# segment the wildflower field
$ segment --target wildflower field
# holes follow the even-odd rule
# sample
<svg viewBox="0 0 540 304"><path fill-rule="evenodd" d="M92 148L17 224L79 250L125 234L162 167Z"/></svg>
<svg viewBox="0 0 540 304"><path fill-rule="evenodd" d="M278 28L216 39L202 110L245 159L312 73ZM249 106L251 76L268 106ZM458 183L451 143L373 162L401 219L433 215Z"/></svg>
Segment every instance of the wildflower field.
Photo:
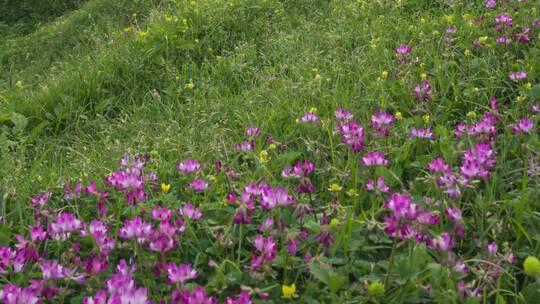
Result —
<svg viewBox="0 0 540 304"><path fill-rule="evenodd" d="M540 303L540 2L536 0L267 0L0 0L0 302L8 304L61 303L109 304L184 303L193 304L306 303Z"/></svg>

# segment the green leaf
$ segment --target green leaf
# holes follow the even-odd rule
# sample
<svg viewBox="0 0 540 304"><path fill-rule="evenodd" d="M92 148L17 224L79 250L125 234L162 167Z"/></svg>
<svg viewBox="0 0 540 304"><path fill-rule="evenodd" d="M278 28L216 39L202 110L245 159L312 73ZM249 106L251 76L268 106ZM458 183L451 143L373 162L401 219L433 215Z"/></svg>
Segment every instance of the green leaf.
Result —
<svg viewBox="0 0 540 304"><path fill-rule="evenodd" d="M324 269L319 265L315 264L312 264L310 267L310 272L320 281L327 285L329 285L329 279L328 270Z"/></svg>
<svg viewBox="0 0 540 304"><path fill-rule="evenodd" d="M26 127L28 123L28 122L27 118L23 115L15 112L11 112L13 113L10 113L10 119L13 124L14 124L14 133L23 132Z"/></svg>

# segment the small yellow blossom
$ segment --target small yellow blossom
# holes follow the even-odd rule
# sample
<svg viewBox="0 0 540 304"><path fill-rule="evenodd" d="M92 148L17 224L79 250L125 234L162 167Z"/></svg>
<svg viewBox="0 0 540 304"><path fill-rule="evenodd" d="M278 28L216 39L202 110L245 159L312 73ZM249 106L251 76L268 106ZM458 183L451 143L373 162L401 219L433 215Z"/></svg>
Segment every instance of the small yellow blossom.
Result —
<svg viewBox="0 0 540 304"><path fill-rule="evenodd" d="M528 83L526 83L525 87L527 87L525 88L530 90L532 87L532 85L529 81Z"/></svg>
<svg viewBox="0 0 540 304"><path fill-rule="evenodd" d="M478 38L479 43L482 43L483 44L487 42L488 38L488 36L482 36Z"/></svg>
<svg viewBox="0 0 540 304"><path fill-rule="evenodd" d="M359 195L358 194L356 190L357 189L352 188L350 189L346 192L347 195L351 197L355 197Z"/></svg>
<svg viewBox="0 0 540 304"><path fill-rule="evenodd" d="M329 226L333 228L337 228L338 227L340 223L339 219L335 218L333 218L330 222Z"/></svg>
<svg viewBox="0 0 540 304"><path fill-rule="evenodd" d="M193 90L194 89L194 85L192 81L188 82L185 86L185 88L189 90Z"/></svg>
<svg viewBox="0 0 540 304"><path fill-rule="evenodd" d="M396 112L395 117L396 119L400 120L404 117L402 117L402 113L400 112Z"/></svg>
<svg viewBox="0 0 540 304"><path fill-rule="evenodd" d="M126 33L133 31L132 30L132 28L131 27L127 27L122 30Z"/></svg>
<svg viewBox="0 0 540 304"><path fill-rule="evenodd" d="M381 76L382 79L386 79L387 78L389 73L387 72L389 71L384 70L386 71L382 71Z"/></svg>
<svg viewBox="0 0 540 304"><path fill-rule="evenodd" d="M172 17L167 15L165 15L164 19L166 20L164 21L171 22L172 21Z"/></svg>
<svg viewBox="0 0 540 304"><path fill-rule="evenodd" d="M210 181L212 181L216 180L216 176L212 175L210 175L209 178Z"/></svg>
<svg viewBox="0 0 540 304"><path fill-rule="evenodd" d="M425 73L423 73L420 75L422 80L426 80L427 78L427 74Z"/></svg>
<svg viewBox="0 0 540 304"><path fill-rule="evenodd" d="M317 112L317 108L315 107L311 107L308 112L316 113Z"/></svg>
<svg viewBox="0 0 540 304"><path fill-rule="evenodd" d="M425 124L426 122L426 124L429 123L430 119L430 116L428 114L424 114L426 115L422 116L422 118Z"/></svg>
<svg viewBox="0 0 540 304"><path fill-rule="evenodd" d="M141 31L137 32L137 35L141 37L145 37L148 36L149 33L146 31Z"/></svg>
<svg viewBox="0 0 540 304"><path fill-rule="evenodd" d="M161 186L161 190L165 193L167 193L170 189L171 185L170 184L162 183Z"/></svg>
<svg viewBox="0 0 540 304"><path fill-rule="evenodd" d="M296 290L296 286L294 282L293 284L289 285L282 284L282 290L283 298L290 299L294 298L292 297L297 297Z"/></svg>
<svg viewBox="0 0 540 304"><path fill-rule="evenodd" d="M516 100L516 102L520 103L524 101L525 100L525 96L518 96Z"/></svg>
<svg viewBox="0 0 540 304"><path fill-rule="evenodd" d="M464 55L466 56L469 56L471 53L469 49L467 49L464 51Z"/></svg>
<svg viewBox="0 0 540 304"><path fill-rule="evenodd" d="M321 79L321 75L320 74L316 74L315 76L315 80L318 81L322 80Z"/></svg>
<svg viewBox="0 0 540 304"><path fill-rule="evenodd" d="M426 22L425 18L421 18L420 21L422 23L426 23Z"/></svg>
<svg viewBox="0 0 540 304"><path fill-rule="evenodd" d="M19 80L15 83L15 85L18 89L22 89L24 88L24 84L23 81Z"/></svg>
<svg viewBox="0 0 540 304"><path fill-rule="evenodd" d="M440 32L436 30L432 32L433 37L434 36L438 36L440 33Z"/></svg>
<svg viewBox="0 0 540 304"><path fill-rule="evenodd" d="M329 191L334 192L338 192L342 190L342 188L339 184L335 183L333 183L333 185L332 183L328 189Z"/></svg>
<svg viewBox="0 0 540 304"><path fill-rule="evenodd" d="M176 81L179 81L180 80L180 76L178 75L176 75L175 78Z"/></svg>
<svg viewBox="0 0 540 304"><path fill-rule="evenodd" d="M471 111L467 113L467 116L472 119L476 119L477 117L477 116L476 112L472 111Z"/></svg>
<svg viewBox="0 0 540 304"><path fill-rule="evenodd" d="M266 163L268 160L268 152L266 150L262 150L261 152L260 150L259 157L259 161L262 163Z"/></svg>
<svg viewBox="0 0 540 304"><path fill-rule="evenodd" d="M272 150L276 149L276 145L272 143L273 144L270 144L268 148L271 150Z"/></svg>

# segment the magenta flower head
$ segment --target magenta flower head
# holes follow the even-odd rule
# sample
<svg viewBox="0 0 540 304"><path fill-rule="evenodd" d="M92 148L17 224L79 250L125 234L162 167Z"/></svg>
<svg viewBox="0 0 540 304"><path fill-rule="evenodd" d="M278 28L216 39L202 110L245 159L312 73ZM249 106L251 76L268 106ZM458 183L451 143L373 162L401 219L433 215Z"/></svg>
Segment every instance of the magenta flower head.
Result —
<svg viewBox="0 0 540 304"><path fill-rule="evenodd" d="M365 142L364 135L364 130L361 125L357 121L352 120L339 126L339 134L340 132L342 142L351 147L357 153L362 151L364 147Z"/></svg>
<svg viewBox="0 0 540 304"><path fill-rule="evenodd" d="M498 250L498 246L496 242L494 240L493 242L489 244L486 247L486 251L490 254L488 255L494 256L496 255Z"/></svg>
<svg viewBox="0 0 540 304"><path fill-rule="evenodd" d="M341 122L346 122L353 119L354 118L353 114L346 110L341 108L337 108L335 112L333 118L338 121Z"/></svg>
<svg viewBox="0 0 540 304"><path fill-rule="evenodd" d="M525 133L530 133L534 128L534 124L532 120L530 119L521 119L523 120L519 120L513 128L513 130L516 134Z"/></svg>
<svg viewBox="0 0 540 304"><path fill-rule="evenodd" d="M34 207L38 206L39 208L43 208L46 203L51 196L52 196L52 192L48 191L47 192L41 193L37 196L33 198L32 198L31 202Z"/></svg>
<svg viewBox="0 0 540 304"><path fill-rule="evenodd" d="M402 44L398 46L395 51L395 54L399 56L404 56L410 53L411 52L411 48L406 44Z"/></svg>
<svg viewBox="0 0 540 304"><path fill-rule="evenodd" d="M409 195L394 193L391 198L386 201L384 206L393 212L394 218L398 219L402 218L410 220L416 220L420 211L419 205L412 203L412 199Z"/></svg>
<svg viewBox="0 0 540 304"><path fill-rule="evenodd" d="M67 182L65 183L64 184L64 199L69 201L80 197L82 190L82 186L81 181L79 181L74 185L73 190Z"/></svg>
<svg viewBox="0 0 540 304"><path fill-rule="evenodd" d="M197 286L191 293L188 289L176 290L171 294L171 303L174 304L217 304L215 297L209 297L201 286Z"/></svg>
<svg viewBox="0 0 540 304"><path fill-rule="evenodd" d="M370 124L372 127L379 128L392 125L395 121L395 120L394 116L383 111L375 111L370 121Z"/></svg>
<svg viewBox="0 0 540 304"><path fill-rule="evenodd" d="M289 195L287 190L283 188L278 187L274 188L267 186L262 192L260 198L260 202L261 206L265 209L272 209L279 205L279 206L284 205L290 205L294 203L293 197Z"/></svg>
<svg viewBox="0 0 540 304"><path fill-rule="evenodd" d="M462 213L460 209L456 208L446 208L444 212L446 216L450 218L453 221L457 222L461 220L462 218Z"/></svg>
<svg viewBox="0 0 540 304"><path fill-rule="evenodd" d="M521 32L514 33L513 38L516 42L518 42L522 44L526 44L530 42L530 39L529 34L531 31L531 29L530 28L526 28Z"/></svg>
<svg viewBox="0 0 540 304"><path fill-rule="evenodd" d="M250 300L250 295L248 291L241 291L240 295L237 296L239 297L228 297L224 302L224 304L254 304L254 302Z"/></svg>
<svg viewBox="0 0 540 304"><path fill-rule="evenodd" d="M513 22L512 18L507 14L505 13L501 13L495 17L495 22L498 24L503 24L509 27L511 27Z"/></svg>
<svg viewBox="0 0 540 304"><path fill-rule="evenodd" d="M39 290L32 288L23 288L13 284L4 284L4 289L0 291L0 301L5 304L40 304L41 302L39 296Z"/></svg>
<svg viewBox="0 0 540 304"><path fill-rule="evenodd" d="M198 276L198 272L193 269L192 268L191 264L183 264L177 265L173 263L169 263L167 267L167 272L169 280L172 284L181 283L179 284L184 285L186 281L196 279Z"/></svg>
<svg viewBox="0 0 540 304"><path fill-rule="evenodd" d="M493 9L497 7L497 3L496 0L485 0L484 2L484 6L487 8Z"/></svg>
<svg viewBox="0 0 540 304"><path fill-rule="evenodd" d="M517 81L527 79L528 75L525 71L516 71L518 72L513 72L509 74L509 79L513 81Z"/></svg>
<svg viewBox="0 0 540 304"><path fill-rule="evenodd" d="M255 138L261 135L261 133L260 129L255 126L248 126L245 131L245 136L249 138Z"/></svg>
<svg viewBox="0 0 540 304"><path fill-rule="evenodd" d="M152 226L148 223L144 221L139 217L135 217L131 220L124 221L124 226L118 230L118 237L125 239L136 239L139 244L149 240L153 234L153 230Z"/></svg>
<svg viewBox="0 0 540 304"><path fill-rule="evenodd" d="M54 222L50 223L48 231L52 238L56 240L60 240L65 241L70 237L71 233L76 232L82 230L84 226L84 222L78 219L74 213L64 212L59 215Z"/></svg>
<svg viewBox="0 0 540 304"><path fill-rule="evenodd" d="M432 139L434 138L433 134L430 128L426 128L426 129L412 127L409 133L411 137L415 138Z"/></svg>
<svg viewBox="0 0 540 304"><path fill-rule="evenodd" d="M390 190L389 186L387 185L384 177L380 175L375 184L375 180L369 179L365 186L366 190L369 191L375 191L377 195L378 194L383 193L388 193Z"/></svg>
<svg viewBox="0 0 540 304"><path fill-rule="evenodd" d="M285 178L296 178L296 179L304 177L309 177L309 176L315 169L315 164L309 160L305 160L304 162L300 161L295 164L293 168L292 168L288 166L284 167L283 172L282 170L281 176Z"/></svg>
<svg viewBox="0 0 540 304"><path fill-rule="evenodd" d="M418 101L426 102L427 101L431 98L431 84L426 79L419 84L416 84L413 91L412 96Z"/></svg>
<svg viewBox="0 0 540 304"><path fill-rule="evenodd" d="M450 252L454 246L454 242L451 235L447 232L443 232L438 236L430 240L429 239L428 245L429 247L442 251Z"/></svg>
<svg viewBox="0 0 540 304"><path fill-rule="evenodd" d="M202 219L202 214L199 208L197 208L190 204L186 204L180 209L178 209L178 214L185 216L187 218L194 220L198 220Z"/></svg>
<svg viewBox="0 0 540 304"><path fill-rule="evenodd" d="M234 145L235 150L239 152L241 152L252 151L254 147L255 142L252 140L248 141L243 141L242 143L238 143Z"/></svg>
<svg viewBox="0 0 540 304"><path fill-rule="evenodd" d="M375 151L373 152L367 153L360 161L361 164L368 167L375 166L385 166L388 164L388 160L386 160L384 154L380 152Z"/></svg>
<svg viewBox="0 0 540 304"><path fill-rule="evenodd" d="M506 36L502 35L504 36L500 36L495 39L497 44L503 45L507 45L511 44L512 40Z"/></svg>
<svg viewBox="0 0 540 304"><path fill-rule="evenodd" d="M31 241L33 242L38 242L46 240L48 236L47 232L45 231L43 227L38 225L38 226L32 226L29 232Z"/></svg>
<svg viewBox="0 0 540 304"><path fill-rule="evenodd" d="M184 162L181 162L177 163L177 168L179 172L184 174L197 173L201 170L201 166L199 162L197 160L193 159L189 159Z"/></svg>
<svg viewBox="0 0 540 304"><path fill-rule="evenodd" d="M187 188L197 192L201 192L209 189L210 188L210 184L201 179L196 179L186 186Z"/></svg>
<svg viewBox="0 0 540 304"><path fill-rule="evenodd" d="M308 112L305 114L300 119L300 121L304 123L309 122L318 122L319 120L318 116L314 113L312 112Z"/></svg>
<svg viewBox="0 0 540 304"><path fill-rule="evenodd" d="M462 156L462 166L460 167L460 171L462 175L466 180L470 180L476 177L486 179L490 179L490 174L489 170L493 168L495 161L496 152L492 149L490 143L482 143L474 145L474 147L466 151Z"/></svg>
<svg viewBox="0 0 540 304"><path fill-rule="evenodd" d="M271 236L266 237L265 239L263 235L257 235L254 240L254 244L257 251L252 254L252 266L253 270L256 270L264 264L275 259L277 251L277 246L274 240Z"/></svg>

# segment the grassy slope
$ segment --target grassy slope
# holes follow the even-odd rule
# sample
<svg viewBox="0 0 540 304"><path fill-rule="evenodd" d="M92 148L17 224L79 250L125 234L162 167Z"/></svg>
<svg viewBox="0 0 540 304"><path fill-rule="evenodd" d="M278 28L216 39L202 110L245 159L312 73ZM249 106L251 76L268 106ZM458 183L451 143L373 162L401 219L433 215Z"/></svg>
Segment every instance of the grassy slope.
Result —
<svg viewBox="0 0 540 304"><path fill-rule="evenodd" d="M364 122L377 108L408 113L415 106L409 91L422 72L432 73L439 103L432 113L433 119L440 121L454 120L472 110L481 110L490 95L515 97L518 89L501 91L501 77L513 66L497 58L496 50L490 50L490 56L460 56L468 45L444 46L439 34L422 31L438 28L441 33L449 25L443 15L456 13L456 22L466 22L460 11L479 9L478 3L456 2L451 6L431 1L402 1L401 5L351 1L244 1L164 2L148 16L148 29L130 16L137 4L117 12L107 6L121 7L122 1L91 2L81 9L99 9L99 21L83 18L86 14L79 11L44 29L50 36L49 45L43 45L35 34L22 38L6 49L3 54L31 48L34 59L15 58L21 65L15 73L31 84L22 90L12 86L0 95L1 113L21 113L29 121L23 132L6 137L20 139L2 154L11 203L21 201L41 189L60 187L65 180L83 175L102 176L126 150L141 152L158 152L161 163L171 165L183 156L225 158L232 144L240 139L242 126L253 123L273 134L281 134L278 140L286 142L299 132L293 119L313 105L327 114L337 106L351 108ZM390 70L391 77L384 81L377 80L381 72L394 65L393 50L399 42L418 46L412 53L422 59L403 74ZM90 28L101 32L88 39L79 30ZM466 42L477 34L473 27L461 34ZM61 54L52 66L47 60L57 49ZM518 64L533 72L537 66L525 61ZM29 76L39 70L45 76L33 78ZM131 31L118 30L131 22ZM185 84L194 83L194 90L185 89ZM460 64L452 63L454 56Z"/></svg>

